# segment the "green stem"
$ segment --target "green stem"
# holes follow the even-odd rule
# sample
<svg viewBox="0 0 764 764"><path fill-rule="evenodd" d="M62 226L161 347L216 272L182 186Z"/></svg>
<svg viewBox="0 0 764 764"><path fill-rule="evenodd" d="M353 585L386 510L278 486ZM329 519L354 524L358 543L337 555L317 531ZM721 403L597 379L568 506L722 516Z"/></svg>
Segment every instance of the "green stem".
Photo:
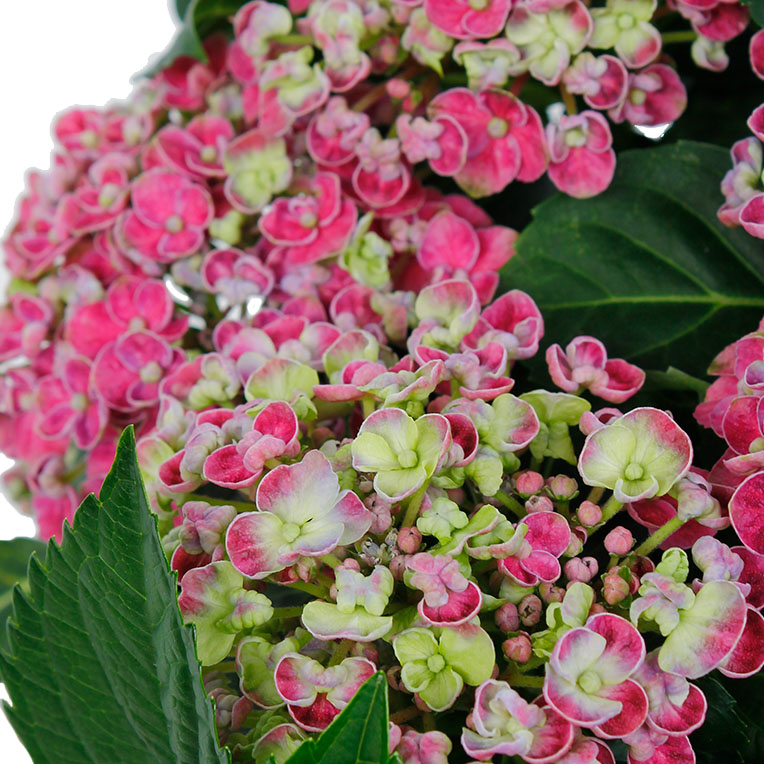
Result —
<svg viewBox="0 0 764 764"><path fill-rule="evenodd" d="M522 520L527 514L526 510L520 502L505 492L500 490L495 494L495 498L499 500L502 504L520 519Z"/></svg>
<svg viewBox="0 0 764 764"><path fill-rule="evenodd" d="M313 45L313 37L309 35L293 34L284 34L286 35L275 36L270 38L271 42L284 45Z"/></svg>
<svg viewBox="0 0 764 764"><path fill-rule="evenodd" d="M635 554L642 556L646 556L682 526L685 521L675 516L655 531L635 550Z"/></svg>
<svg viewBox="0 0 764 764"><path fill-rule="evenodd" d="M511 669L499 678L506 680L512 687L542 688L544 683L544 677L536 676L527 676L514 669Z"/></svg>
<svg viewBox="0 0 764 764"><path fill-rule="evenodd" d="M596 504L599 502L603 495L605 489L601 487L593 487L589 493L586 500Z"/></svg>
<svg viewBox="0 0 764 764"><path fill-rule="evenodd" d="M331 554L321 556L321 561L325 564L334 569L340 565L341 561L335 555Z"/></svg>
<svg viewBox="0 0 764 764"><path fill-rule="evenodd" d="M367 419L375 410L376 406L376 402L372 396L364 396L362 399L362 410L364 419Z"/></svg>
<svg viewBox="0 0 764 764"><path fill-rule="evenodd" d="M405 723L418 716L422 713L417 707L413 705L409 707L396 712L390 715L390 721L398 725Z"/></svg>
<svg viewBox="0 0 764 764"><path fill-rule="evenodd" d="M538 472L542 465L543 459L532 456L529 468L531 470Z"/></svg>
<svg viewBox="0 0 764 764"><path fill-rule="evenodd" d="M415 522L419 512L420 507L426 491L427 483L425 483L410 499L405 512L401 526L402 527L411 527Z"/></svg>
<svg viewBox="0 0 764 764"><path fill-rule="evenodd" d="M567 114L572 116L577 114L577 107L575 98L567 89L564 85L560 84L559 89Z"/></svg>
<svg viewBox="0 0 764 764"><path fill-rule="evenodd" d="M325 599L329 593L325 588L306 582L298 581L288 584L284 584L283 586L288 589L295 589L314 596L321 599Z"/></svg>
<svg viewBox="0 0 764 764"><path fill-rule="evenodd" d="M613 494L605 504L602 509L602 517L601 521L596 528L602 527L604 525L622 509L623 503L617 500Z"/></svg>
<svg viewBox="0 0 764 764"><path fill-rule="evenodd" d="M284 620L301 616L303 611L303 606L290 606L288 607L284 607L274 608L272 618L275 619Z"/></svg>
<svg viewBox="0 0 764 764"><path fill-rule="evenodd" d="M684 30L682 31L666 32L661 35L663 44L693 42L697 37L697 33L691 30Z"/></svg>
<svg viewBox="0 0 764 764"><path fill-rule="evenodd" d="M329 663L329 666L334 666L340 664L348 654L353 644L353 641L345 638L340 641L335 648Z"/></svg>
<svg viewBox="0 0 764 764"><path fill-rule="evenodd" d="M432 712L426 712L422 714L423 727L424 731L428 732L432 731L436 729L436 725L434 715Z"/></svg>

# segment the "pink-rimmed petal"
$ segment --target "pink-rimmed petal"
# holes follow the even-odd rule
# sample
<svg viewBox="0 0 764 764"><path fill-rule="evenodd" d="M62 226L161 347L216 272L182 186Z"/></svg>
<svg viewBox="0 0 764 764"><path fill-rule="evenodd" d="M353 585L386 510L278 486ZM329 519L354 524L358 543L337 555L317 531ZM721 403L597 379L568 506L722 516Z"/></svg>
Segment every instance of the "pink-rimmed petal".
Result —
<svg viewBox="0 0 764 764"><path fill-rule="evenodd" d="M618 684L601 688L598 695L621 703L622 709L617 715L594 728L596 734L609 739L620 739L636 731L646 720L648 709L648 699L645 690L635 681L628 679Z"/></svg>
<svg viewBox="0 0 764 764"><path fill-rule="evenodd" d="M764 553L764 513L762 509L764 505L764 472L759 472L745 479L734 492L729 502L729 514L733 527L743 544L752 551L758 554Z"/></svg>
<svg viewBox="0 0 764 764"><path fill-rule="evenodd" d="M523 569L539 580L549 583L556 581L560 577L561 571L561 567L556 557L543 550L534 550L527 556L520 560L520 564Z"/></svg>
<svg viewBox="0 0 764 764"><path fill-rule="evenodd" d="M738 583L750 585L750 590L746 598L749 606L753 607L759 611L764 605L764 555L757 554L746 547L740 546L734 546L731 550L743 560L744 565L743 570L738 577Z"/></svg>
<svg viewBox="0 0 764 764"><path fill-rule="evenodd" d="M626 619L616 615L607 613L593 615L586 623L586 628L602 636L607 641L607 647L598 660L597 671L603 681L609 684L615 684L626 678L641 664L645 657L646 651L644 640L638 630Z"/></svg>
<svg viewBox="0 0 764 764"><path fill-rule="evenodd" d="M735 678L745 678L758 673L764 666L764 618L756 609L748 608L745 628L733 651L719 668L722 674Z"/></svg>
<svg viewBox="0 0 764 764"><path fill-rule="evenodd" d="M548 663L544 686L544 696L546 700L555 710L572 723L585 726L592 726L603 723L621 712L621 703L615 700L588 694L579 689L577 685L560 676Z"/></svg>
<svg viewBox="0 0 764 764"><path fill-rule="evenodd" d="M571 533L569 524L562 516L554 512L542 512L529 513L522 521L529 529L524 539L536 550L541 550L547 552L555 557L559 557L569 546L571 539Z"/></svg>
<svg viewBox="0 0 764 764"><path fill-rule="evenodd" d="M470 621L479 611L482 604L482 595L478 586L473 582L469 582L467 588L462 592L449 591L447 603L439 607L429 607L426 603L424 597L418 604L418 612L425 621L435 626L452 626Z"/></svg>
<svg viewBox="0 0 764 764"><path fill-rule="evenodd" d="M261 579L284 568L291 560L282 562L280 550L283 545L281 533L282 524L278 517L268 512L251 512L239 515L230 525L226 534L226 550L235 568L243 575L250 578Z"/></svg>
<svg viewBox="0 0 764 764"><path fill-rule="evenodd" d="M259 478L259 473L252 473L244 464L243 457L238 451L236 445L231 444L213 451L204 462L203 477L210 482L225 488L238 489L251 485Z"/></svg>

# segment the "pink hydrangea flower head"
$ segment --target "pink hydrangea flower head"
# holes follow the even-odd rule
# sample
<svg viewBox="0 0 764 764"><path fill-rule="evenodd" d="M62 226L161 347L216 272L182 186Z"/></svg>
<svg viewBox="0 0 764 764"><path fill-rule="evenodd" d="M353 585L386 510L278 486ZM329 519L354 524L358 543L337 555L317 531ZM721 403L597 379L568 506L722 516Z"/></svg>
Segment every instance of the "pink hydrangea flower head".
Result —
<svg viewBox="0 0 764 764"><path fill-rule="evenodd" d="M286 653L278 662L274 675L277 692L287 705L288 711L299 727L312 733L325 729L350 701L360 687L375 671L374 663L362 657L348 657L337 665L325 668L315 660L298 653Z"/></svg>
<svg viewBox="0 0 764 764"><path fill-rule="evenodd" d="M357 210L353 202L342 197L339 176L329 172L319 172L306 188L306 192L296 196L278 198L265 209L258 222L261 233L281 250L287 264L294 265L309 264L341 252L347 245L357 221Z"/></svg>
<svg viewBox="0 0 764 764"><path fill-rule="evenodd" d="M633 124L650 126L671 123L680 117L687 105L687 93L685 87L674 69L664 64L653 64L638 72L630 74L628 95L621 104L609 112L610 118L615 122L626 120Z"/></svg>
<svg viewBox="0 0 764 764"><path fill-rule="evenodd" d="M594 9L592 13L594 28L589 43L592 48L614 48L619 58L630 68L640 68L654 60L661 52L661 37L659 32L650 22L657 6L657 0L608 0L605 7Z"/></svg>
<svg viewBox="0 0 764 764"><path fill-rule="evenodd" d="M653 408L646 407L635 409L603 428L589 435L580 454L578 465L580 474L587 485L595 485L612 489L618 500L626 503L665 494L690 468L693 454L692 445L688 436L667 413Z"/></svg>
<svg viewBox="0 0 764 764"><path fill-rule="evenodd" d="M612 403L621 403L638 392L644 383L645 375L641 369L620 359L608 360L604 345L594 337L578 336L567 345L564 353L559 345L555 344L549 347L545 353L550 375L557 386L567 392L577 393L584 389L588 389L594 394Z"/></svg>
<svg viewBox="0 0 764 764"><path fill-rule="evenodd" d="M593 728L602 737L622 737L633 732L645 722L648 709L648 699L644 689L631 677L645 659L645 643L637 629L624 619L614 614L604 613L591 616L584 626L568 630L556 643L550 661L547 665L544 686L544 698L558 713L575 724Z"/></svg>
<svg viewBox="0 0 764 764"><path fill-rule="evenodd" d="M470 717L471 729L463 729L461 739L462 745L468 755L483 762L497 755L518 756L530 764L542 764L558 760L571 747L574 737L574 726L551 707L526 702L507 682L489 678L477 688L475 695L475 706Z"/></svg>
<svg viewBox="0 0 764 764"><path fill-rule="evenodd" d="M547 160L541 120L534 110L509 93L497 90L475 93L465 88L454 88L438 95L429 103L428 112L431 120L441 115L449 116L458 122L468 138L467 158L465 165L455 177L458 184L474 198L498 193L515 179L525 182L536 180L546 170Z"/></svg>
<svg viewBox="0 0 764 764"><path fill-rule="evenodd" d="M563 74L562 81L570 93L580 94L591 108L604 110L617 107L628 94L628 73L621 59L606 54L596 57L590 52L586 51L579 54L568 69Z"/></svg>
<svg viewBox="0 0 764 764"><path fill-rule="evenodd" d="M286 189L291 181L292 173L292 164L287 155L285 141L280 138L270 138L255 128L239 136L226 147L223 157L223 163L227 176L225 183L225 196L234 208L246 214L253 214L262 210L274 195Z"/></svg>
<svg viewBox="0 0 764 764"><path fill-rule="evenodd" d="M375 412L364 421L351 447L354 470L374 473L374 488L382 497L392 501L398 501L412 495L423 486L441 465L451 444L450 424L446 418L438 414L426 414L415 420L399 408L387 408Z"/></svg>
<svg viewBox="0 0 764 764"><path fill-rule="evenodd" d="M340 491L338 479L326 457L320 452L310 451L296 464L279 466L267 473L258 486L256 500L258 511L240 514L229 527L226 537L226 550L236 569L248 577L260 579L291 565L301 556L318 557L328 553L339 544L350 544L361 538L371 525L371 514L356 495L348 490Z"/></svg>
<svg viewBox="0 0 764 764"><path fill-rule="evenodd" d="M522 59L512 68L512 74L527 71L535 78L547 85L557 85L572 56L581 51L590 37L593 27L592 17L584 4L578 0L570 0L570 2L542 12L534 12L525 5L516 6L509 17L506 29L506 36L519 50Z"/></svg>
<svg viewBox="0 0 764 764"><path fill-rule="evenodd" d="M511 5L509 0L430 0L424 0L424 10L430 22L447 35L453 38L467 40L496 37L500 32L506 21Z"/></svg>

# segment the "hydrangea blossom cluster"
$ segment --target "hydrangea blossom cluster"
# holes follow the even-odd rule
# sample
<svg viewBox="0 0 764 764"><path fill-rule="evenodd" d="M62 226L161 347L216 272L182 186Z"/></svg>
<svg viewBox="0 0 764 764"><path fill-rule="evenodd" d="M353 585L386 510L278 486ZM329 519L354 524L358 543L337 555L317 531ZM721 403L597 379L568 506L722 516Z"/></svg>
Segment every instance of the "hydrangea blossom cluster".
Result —
<svg viewBox="0 0 764 764"><path fill-rule="evenodd" d="M757 524L758 454L764 435L756 404L764 341L755 333L724 353L705 415L720 428L730 415L730 454L723 472L751 478L725 481L694 466L691 441L669 413L649 406L620 410L642 387L646 375L589 335L543 348L553 389L515 389L518 365L541 352L545 322L531 296L515 289L497 297L498 271L512 255L516 231L494 223L472 200L422 183L430 171L481 197L544 175L573 196L590 196L608 186L615 161L606 117L641 124L673 121L684 107L684 88L662 56L652 3L619 0L591 10L581 2L357 2L326 0L284 6L255 0L235 14L233 42L218 36L206 41L207 63L183 58L140 86L127 103L66 112L55 122L56 151L48 173L33 173L3 251L13 277L8 304L0 310L0 449L18 461L5 483L45 536L58 535L83 495L100 487L124 425L136 424L140 465L170 565L178 573L182 616L196 627L198 653L222 738L240 757L281 764L303 739L326 728L374 671L385 671L390 685L390 744L405 764L517 757L531 764L615 764L609 740L626 742L631 763L694 762L688 735L703 724L707 703L695 680L717 669L730 677L748 677L764 667L764 529ZM744 29L748 11L739 4L675 1L699 35L695 48L718 63L723 38ZM544 128L539 114L518 96L529 76L561 90L569 111ZM731 525L744 545L729 547L714 536ZM403 74L373 87L367 78L395 67ZM461 75L465 85L444 89L441 76ZM591 109L576 114L576 93Z"/></svg>

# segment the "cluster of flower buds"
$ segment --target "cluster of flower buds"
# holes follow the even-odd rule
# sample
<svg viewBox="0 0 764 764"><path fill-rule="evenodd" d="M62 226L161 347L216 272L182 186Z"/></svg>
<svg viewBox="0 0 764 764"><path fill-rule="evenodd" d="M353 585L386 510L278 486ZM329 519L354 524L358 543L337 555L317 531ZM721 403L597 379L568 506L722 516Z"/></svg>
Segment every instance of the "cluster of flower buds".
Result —
<svg viewBox="0 0 764 764"><path fill-rule="evenodd" d="M749 417L735 432L733 464L754 465L727 508L732 486L694 467L691 441L669 414L654 408L617 409L641 389L645 374L586 335L545 349L549 374L557 390L515 390L516 365L540 352L544 318L530 296L514 289L496 298L499 270L512 255L516 235L467 198L422 184L430 170L479 197L547 173L556 186L581 197L606 188L616 162L602 111L641 124L672 121L684 106L684 88L663 59L650 1L616 0L592 11L581 2L362 2L319 0L290 8L256 0L236 13L233 42L218 36L206 41L207 62L184 58L140 86L127 103L66 112L55 122L56 151L49 172L32 174L3 250L13 277L8 305L0 310L0 449L17 461L4 483L44 536L58 535L83 495L100 487L124 425L136 424L140 465L168 558L179 576L181 613L195 628L207 689L216 701L219 734L240 755L263 764L273 755L279 764L307 737L325 728L373 672L385 670L390 684L391 746L405 764L445 764L457 745L474 761L514 755L531 764L614 764L609 740L625 741L632 762L692 764L689 734L705 720L706 699L692 681L716 669L732 677L750 676L764 666L764 533L754 512L761 419L754 410L762 355L757 334L723 356L707 417ZM719 42L746 26L748 10L736 3L675 1L698 33L696 48L718 64ZM562 90L569 112L548 126L518 95L529 76ZM730 548L714 537L731 523L745 545ZM442 78L457 79L466 71L465 87L442 88ZM575 115L572 94L580 94L591 109ZM396 65L402 76L369 84ZM592 411L593 396L609 405Z"/></svg>

